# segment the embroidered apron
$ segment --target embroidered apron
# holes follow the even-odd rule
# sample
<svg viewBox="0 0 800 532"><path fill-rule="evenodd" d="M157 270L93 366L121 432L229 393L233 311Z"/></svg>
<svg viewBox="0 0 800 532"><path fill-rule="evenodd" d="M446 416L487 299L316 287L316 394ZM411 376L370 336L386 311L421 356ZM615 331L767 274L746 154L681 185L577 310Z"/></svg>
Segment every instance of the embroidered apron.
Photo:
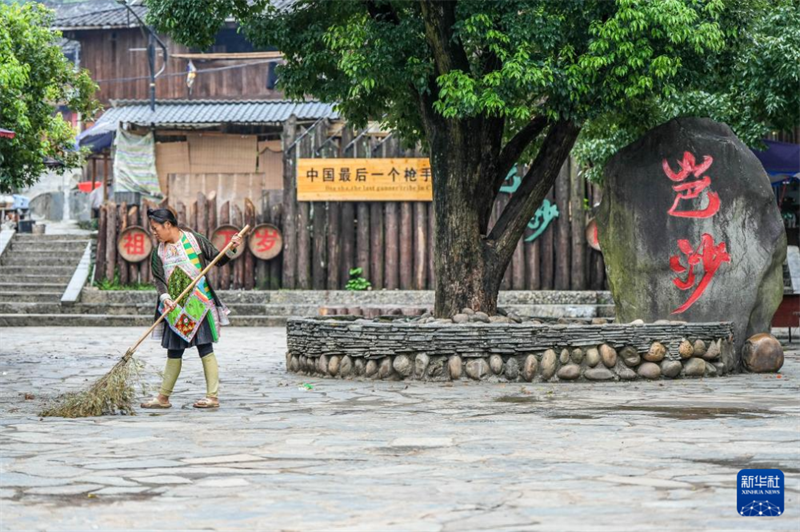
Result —
<svg viewBox="0 0 800 532"><path fill-rule="evenodd" d="M166 317L164 321L177 335L187 342L191 342L205 318L208 322L214 343L219 339L219 326L228 324L227 316L228 310L222 305L221 313L215 302L205 276L201 277L193 290L178 302L177 297L200 275L202 268L199 256L200 249L194 236L190 233L182 232L180 242L171 245L159 244L158 253L163 265L169 296L177 305ZM164 302L159 302L158 313L164 313Z"/></svg>

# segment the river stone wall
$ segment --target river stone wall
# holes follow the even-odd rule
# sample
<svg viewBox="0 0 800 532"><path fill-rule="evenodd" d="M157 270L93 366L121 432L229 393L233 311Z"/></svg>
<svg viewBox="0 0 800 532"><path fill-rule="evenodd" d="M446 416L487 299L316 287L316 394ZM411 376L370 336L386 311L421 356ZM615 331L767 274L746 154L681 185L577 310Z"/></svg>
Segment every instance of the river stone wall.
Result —
<svg viewBox="0 0 800 532"><path fill-rule="evenodd" d="M458 380L462 378L516 382L600 381L715 376L734 371L733 327L730 323L681 323L588 325L584 324L550 325L531 323L454 323L449 320L424 321L318 318L298 318L287 321L287 371L327 377L401 380L407 378L432 381Z"/></svg>

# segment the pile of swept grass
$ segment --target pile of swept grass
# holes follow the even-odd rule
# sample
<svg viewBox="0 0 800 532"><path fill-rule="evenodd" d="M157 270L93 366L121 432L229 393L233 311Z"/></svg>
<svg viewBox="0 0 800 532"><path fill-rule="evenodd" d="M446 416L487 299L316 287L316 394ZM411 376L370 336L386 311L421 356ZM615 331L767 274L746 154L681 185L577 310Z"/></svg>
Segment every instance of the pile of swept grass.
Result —
<svg viewBox="0 0 800 532"><path fill-rule="evenodd" d="M57 398L54 403L43 410L39 416L49 417L76 418L120 414L125 415L135 415L134 407L136 399L135 385L140 382L140 372L142 364L130 354L126 353L107 374L99 379L84 391L68 393Z"/></svg>

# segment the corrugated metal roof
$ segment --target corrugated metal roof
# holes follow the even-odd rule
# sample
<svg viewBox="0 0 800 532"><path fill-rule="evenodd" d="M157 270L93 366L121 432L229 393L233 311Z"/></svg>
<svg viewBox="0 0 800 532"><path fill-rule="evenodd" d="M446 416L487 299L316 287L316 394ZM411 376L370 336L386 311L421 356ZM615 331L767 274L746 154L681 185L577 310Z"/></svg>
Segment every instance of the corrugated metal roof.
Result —
<svg viewBox="0 0 800 532"><path fill-rule="evenodd" d="M124 7L114 7L116 8L103 9L74 15L62 16L57 16L54 25L55 28L63 30L88 29L116 28L139 27L140 25L137 19ZM147 7L142 5L132 6L132 8L140 18L144 18L147 12Z"/></svg>
<svg viewBox="0 0 800 532"><path fill-rule="evenodd" d="M249 125L275 125L284 122L293 114L300 120L316 120L322 118L337 119L340 115L333 109L333 105L316 101L296 102L281 100L167 100L157 101L155 111L150 111L149 102L140 100L114 100L111 107L101 116L96 125L108 125L119 122L146 126L150 125L163 126L181 126L196 127L227 123Z"/></svg>
<svg viewBox="0 0 800 532"><path fill-rule="evenodd" d="M75 4L62 4L48 5L56 10L56 17L54 28L62 30L120 28L139 27L139 22L130 14L126 8L118 5L115 0L95 0L86 2L79 2ZM141 5L141 0L134 0L131 7L143 20L148 10L147 5ZM285 10L290 8L297 0L271 0L271 4L279 10Z"/></svg>

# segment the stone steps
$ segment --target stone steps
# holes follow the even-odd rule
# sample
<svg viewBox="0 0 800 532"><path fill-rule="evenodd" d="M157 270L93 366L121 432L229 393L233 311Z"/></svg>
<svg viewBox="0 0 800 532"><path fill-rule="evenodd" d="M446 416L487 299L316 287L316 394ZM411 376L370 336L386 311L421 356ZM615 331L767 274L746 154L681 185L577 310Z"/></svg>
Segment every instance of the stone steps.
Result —
<svg viewBox="0 0 800 532"><path fill-rule="evenodd" d="M61 305L59 301L51 296L50 300L43 298L36 301L21 301L17 299L0 297L0 314L103 314L114 315L137 315L152 316L155 309L155 297L146 303L129 304L125 303L101 304L80 302L73 305ZM300 308L294 307L271 307L267 305L232 304L227 306L231 312L230 316L254 316L277 317L300 316L317 316L317 307Z"/></svg>
<svg viewBox="0 0 800 532"><path fill-rule="evenodd" d="M55 302L59 301L64 291L56 292L48 292L6 291L0 291L0 302Z"/></svg>
<svg viewBox="0 0 800 532"><path fill-rule="evenodd" d="M11 282L9 283L0 283L0 293L7 291L42 292L58 292L63 293L63 291L66 287L68 283L33 283Z"/></svg>
<svg viewBox="0 0 800 532"><path fill-rule="evenodd" d="M6 284L11 283L47 283L68 284L72 275L67 273L63 274L41 273L25 273L11 274L0 271L0 283Z"/></svg>
<svg viewBox="0 0 800 532"><path fill-rule="evenodd" d="M49 275L62 275L71 277L72 274L75 268L68 266L31 265L21 266L23 265L16 265L12 266L0 266L0 275L22 275L26 274Z"/></svg>
<svg viewBox="0 0 800 532"><path fill-rule="evenodd" d="M83 241L87 241L91 239L83 235L67 234L55 234L35 235L31 233L16 233L14 237L14 242L53 242L74 241L78 240Z"/></svg>
<svg viewBox="0 0 800 532"><path fill-rule="evenodd" d="M391 291L387 290L360 292L336 291L301 291L283 290L269 291L217 290L218 294L226 304L240 303L245 304L267 304L293 306L357 306L361 305L390 306L408 305L413 306L433 306L434 296L433 291ZM500 293L500 306L504 308L516 305L546 305L557 304L569 306L584 305L605 305L614 304L607 292L573 292L568 294L544 291L535 292L527 291L505 291ZM84 289L81 301L86 302L127 302L139 298L144 301L151 297L146 290L139 293L125 292L112 293L93 289ZM552 301L569 298L568 302Z"/></svg>
<svg viewBox="0 0 800 532"><path fill-rule="evenodd" d="M17 251L10 250L4 253L0 262L4 266L21 266L42 265L65 266L74 268L79 262L81 257L81 253L60 254L49 252L39 252Z"/></svg>
<svg viewBox="0 0 800 532"><path fill-rule="evenodd" d="M31 241L19 242L14 239L10 245L10 250L16 252L52 252L56 251L79 252L83 250L89 241L87 240L72 240L47 242Z"/></svg>
<svg viewBox="0 0 800 532"><path fill-rule="evenodd" d="M75 314L0 314L0 327L47 326L81 327L90 326L128 327L126 326L147 327L153 323L153 316L135 315ZM264 316L230 316L231 326L261 327L281 327L286 325L286 317Z"/></svg>
<svg viewBox="0 0 800 532"><path fill-rule="evenodd" d="M56 256L65 254L71 256L80 255L86 247L86 243L82 243L77 245L61 246L57 243L51 248L40 243L37 247L25 246L21 249L19 248L17 244L12 244L7 252L27 254L36 254Z"/></svg>

